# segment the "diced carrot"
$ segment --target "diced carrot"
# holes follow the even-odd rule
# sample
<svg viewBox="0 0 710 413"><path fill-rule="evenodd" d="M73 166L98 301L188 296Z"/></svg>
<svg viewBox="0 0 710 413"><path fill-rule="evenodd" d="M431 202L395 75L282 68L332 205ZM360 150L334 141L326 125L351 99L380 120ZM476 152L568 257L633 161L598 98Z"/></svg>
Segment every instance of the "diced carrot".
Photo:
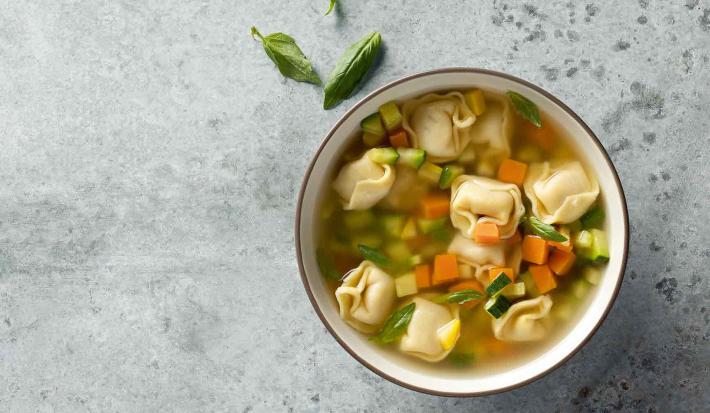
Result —
<svg viewBox="0 0 710 413"><path fill-rule="evenodd" d="M474 239L476 243L481 243L486 244L497 243L500 238L499 230L497 225L491 222L477 222L474 231Z"/></svg>
<svg viewBox="0 0 710 413"><path fill-rule="evenodd" d="M485 297L485 292L484 288L477 280L473 279L469 279L458 283L453 285L449 288L449 292L461 291L470 289L481 292ZM478 299L476 300L469 301L461 305L465 308L471 309L480 303L483 299Z"/></svg>
<svg viewBox="0 0 710 413"><path fill-rule="evenodd" d="M505 267L494 267L489 270L489 281L491 282L501 273L505 273L511 281L512 282L514 282L516 278L515 275L513 268Z"/></svg>
<svg viewBox="0 0 710 413"><path fill-rule="evenodd" d="M529 265L529 270L536 285L537 289L540 294L544 294L557 287L557 284L554 276L548 265Z"/></svg>
<svg viewBox="0 0 710 413"><path fill-rule="evenodd" d="M573 245L570 238L566 242L562 242L548 241L549 246L550 246L558 250L565 252L571 252L573 249Z"/></svg>
<svg viewBox="0 0 710 413"><path fill-rule="evenodd" d="M549 252L547 242L539 236L526 235L523 239L522 246L522 256L523 260L536 264L545 264L547 261Z"/></svg>
<svg viewBox="0 0 710 413"><path fill-rule="evenodd" d="M431 280L430 267L427 263L422 265L415 266L415 273L416 283L418 288L426 288L431 286Z"/></svg>
<svg viewBox="0 0 710 413"><path fill-rule="evenodd" d="M519 231L516 230L513 235L513 236L509 238L506 240L509 245L513 245L521 241L522 239L522 237Z"/></svg>
<svg viewBox="0 0 710 413"><path fill-rule="evenodd" d="M459 278L458 268L456 255L452 254L439 254L434 257L434 267L432 277L432 285L436 286L442 284L453 281Z"/></svg>
<svg viewBox="0 0 710 413"><path fill-rule="evenodd" d="M450 202L449 197L444 194L428 194L421 199L422 216L427 219L433 219L443 217L449 214Z"/></svg>
<svg viewBox="0 0 710 413"><path fill-rule="evenodd" d="M517 161L510 159L506 159L501 162L499 167L497 176L499 181L515 184L521 186L523 185L524 180L527 170L527 164L522 162Z"/></svg>
<svg viewBox="0 0 710 413"><path fill-rule="evenodd" d="M409 147L408 137L405 131L400 129L389 135L389 139L391 146L395 148L402 147Z"/></svg>
<svg viewBox="0 0 710 413"><path fill-rule="evenodd" d="M560 275L564 275L568 273L573 266L575 262L576 257L574 253L570 252L566 252L561 250L554 250L551 254L549 258L548 264L550 268L555 274Z"/></svg>
<svg viewBox="0 0 710 413"><path fill-rule="evenodd" d="M543 119L543 126L539 128L527 121L522 121L520 124L522 128L522 134L534 143L543 149L549 151L554 147L556 140L556 134L552 125L545 119Z"/></svg>

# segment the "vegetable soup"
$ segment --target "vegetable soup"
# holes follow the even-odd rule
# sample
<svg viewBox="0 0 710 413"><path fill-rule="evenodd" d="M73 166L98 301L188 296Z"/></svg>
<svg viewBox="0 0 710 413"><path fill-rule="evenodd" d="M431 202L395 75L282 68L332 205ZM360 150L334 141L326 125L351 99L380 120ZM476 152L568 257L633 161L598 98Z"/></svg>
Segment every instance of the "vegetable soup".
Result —
<svg viewBox="0 0 710 413"><path fill-rule="evenodd" d="M409 100L387 103L361 121L361 131L344 155L319 210L321 221L317 254L319 266L335 296L341 318L375 344L435 366L485 371L506 369L543 352L563 334L586 307L591 290L598 284L609 255L604 227L605 218L596 177L568 145L564 135L530 100L512 91L502 95L476 89L433 93Z"/></svg>

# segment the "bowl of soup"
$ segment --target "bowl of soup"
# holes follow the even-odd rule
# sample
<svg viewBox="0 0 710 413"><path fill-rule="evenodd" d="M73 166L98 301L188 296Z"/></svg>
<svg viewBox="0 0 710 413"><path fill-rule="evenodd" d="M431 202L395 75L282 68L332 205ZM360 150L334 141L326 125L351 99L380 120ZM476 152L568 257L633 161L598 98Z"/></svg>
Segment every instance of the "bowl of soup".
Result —
<svg viewBox="0 0 710 413"><path fill-rule="evenodd" d="M362 364L388 380L417 391L446 396L477 396L508 390L529 383L556 368L579 350L599 327L612 306L622 282L628 247L628 218L623 189L608 155L590 128L565 104L538 86L506 74L481 69L451 68L416 74L385 85L356 104L332 127L308 168L298 200L295 236L298 262L304 286L319 318L342 347Z"/></svg>

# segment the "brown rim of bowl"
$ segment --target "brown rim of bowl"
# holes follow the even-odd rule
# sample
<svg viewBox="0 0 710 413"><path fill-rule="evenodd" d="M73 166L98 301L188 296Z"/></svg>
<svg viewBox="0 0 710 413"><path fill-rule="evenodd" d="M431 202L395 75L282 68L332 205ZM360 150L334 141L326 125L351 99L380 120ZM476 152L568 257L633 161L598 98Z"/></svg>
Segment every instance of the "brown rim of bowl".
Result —
<svg viewBox="0 0 710 413"><path fill-rule="evenodd" d="M297 204L295 226L295 234L297 261L300 275L310 301L318 316L329 332L348 353L359 362L373 372L391 382L408 389L431 395L451 397L464 397L483 396L500 393L522 387L539 379L553 371L569 360L573 356L592 338L608 315L616 300L624 277L628 254L629 234L628 209L622 185L617 172L607 152L591 128L569 107L550 93L538 86L524 80L508 74L487 69L460 67L452 67L416 73L393 81L373 91L359 101L341 117L330 130L309 164L300 189ZM417 78L442 73L477 73L501 77L532 89L543 95L565 111L585 129L605 158L607 163L613 174L623 204L624 240L623 256L620 271L620 276L616 284L612 297L598 322L582 342L560 361L533 377L517 384L490 391L459 393L437 391L412 385L401 381L383 372L366 361L353 351L343 339L337 335L331 326L326 320L316 301L305 273L302 257L300 238L300 220L304 193L315 163L325 146L342 123L354 113L362 105L384 91L404 82Z"/></svg>

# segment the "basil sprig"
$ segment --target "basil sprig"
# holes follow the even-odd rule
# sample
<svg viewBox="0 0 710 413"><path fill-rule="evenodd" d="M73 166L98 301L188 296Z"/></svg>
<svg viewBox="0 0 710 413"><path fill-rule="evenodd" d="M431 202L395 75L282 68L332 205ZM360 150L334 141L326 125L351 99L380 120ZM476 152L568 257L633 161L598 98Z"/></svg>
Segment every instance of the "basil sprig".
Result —
<svg viewBox="0 0 710 413"><path fill-rule="evenodd" d="M372 32L348 48L339 59L330 75L325 87L324 94L324 101L323 105L324 109L329 109L335 106L350 95L362 80L372 65L380 48L381 42L381 35L377 32Z"/></svg>
<svg viewBox="0 0 710 413"><path fill-rule="evenodd" d="M321 85L321 80L312 67L311 63L298 46L293 38L283 33L274 33L264 36L252 25L251 31L252 37L258 36L268 57L275 63L278 69L283 76L302 82L306 82L318 85Z"/></svg>
<svg viewBox="0 0 710 413"><path fill-rule="evenodd" d="M377 265L383 267L387 267L391 265L391 260L380 250L363 244L359 244L358 249L364 259L371 261Z"/></svg>
<svg viewBox="0 0 710 413"><path fill-rule="evenodd" d="M370 337L369 340L379 344L388 344L397 340L405 333L415 309L415 303L412 302L398 310L394 311L385 322L382 328L377 335Z"/></svg>
<svg viewBox="0 0 710 413"><path fill-rule="evenodd" d="M530 122L537 127L542 127L542 123L539 111L537 105L517 92L509 91L505 93L511 101L518 114Z"/></svg>
<svg viewBox="0 0 710 413"><path fill-rule="evenodd" d="M443 303L447 302L450 303L463 304L470 301L483 298L483 294L481 292L471 289L467 289L444 294L434 298L433 301L437 303Z"/></svg>
<svg viewBox="0 0 710 413"><path fill-rule="evenodd" d="M334 9L337 2L337 0L330 0L330 2L329 7L324 15L325 16L329 15Z"/></svg>
<svg viewBox="0 0 710 413"><path fill-rule="evenodd" d="M533 216L531 216L526 219L523 222L527 229L532 233L539 236L544 239L556 242L566 242L567 238L555 230L553 226L545 223Z"/></svg>

